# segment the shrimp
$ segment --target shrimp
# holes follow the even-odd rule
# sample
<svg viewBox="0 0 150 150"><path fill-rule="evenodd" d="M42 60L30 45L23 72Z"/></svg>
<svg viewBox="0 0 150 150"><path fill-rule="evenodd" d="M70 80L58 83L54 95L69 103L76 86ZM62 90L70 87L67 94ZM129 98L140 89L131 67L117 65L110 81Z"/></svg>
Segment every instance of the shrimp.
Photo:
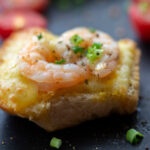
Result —
<svg viewBox="0 0 150 150"><path fill-rule="evenodd" d="M41 91L58 90L56 89L71 87L81 82L86 80L88 77L87 69L78 65L73 64L71 63L58 65L54 63L54 61L59 59L60 58L60 54L55 51L48 48L47 46L37 42L30 42L25 48L20 51L19 56L19 68L22 75L36 82L39 86Z"/></svg>
<svg viewBox="0 0 150 150"><path fill-rule="evenodd" d="M59 52L60 50L61 55L71 62L75 62L79 64L81 64L81 63L87 66L92 70L93 74L98 76L99 78L103 78L110 74L116 67L118 62L119 54L118 46L116 42L108 35L107 34L100 31L97 31L93 33L88 29L86 28L75 28L75 29L65 32L59 39L58 37L58 41L56 45L56 48ZM93 43L100 43L102 44L103 54L98 60L93 63L90 63L88 59L86 57L82 58L81 59L81 55L74 54L74 52L69 50L70 48L74 46L70 39L75 35L77 35L83 39L83 40L80 44L79 42L79 46L85 49L88 49L88 47L92 46ZM67 51L68 49L68 53Z"/></svg>
<svg viewBox="0 0 150 150"><path fill-rule="evenodd" d="M116 42L108 35L102 32L98 31L92 33L89 29L85 28L78 28L68 31L63 34L57 39L46 42L32 41L22 49L19 53L19 68L22 75L30 79L38 84L41 90L46 91L55 90L63 88L68 88L76 85L83 82L88 79L93 75L99 78L103 78L113 72L117 65L119 56L118 46ZM90 62L86 54L85 54L89 47L91 47L94 43L101 44L102 56L97 58L94 62ZM74 35L78 35L82 40L76 45L70 40ZM72 50L75 45L82 50L82 53L77 53ZM65 64L55 64L55 61L61 60L61 59L65 60Z"/></svg>

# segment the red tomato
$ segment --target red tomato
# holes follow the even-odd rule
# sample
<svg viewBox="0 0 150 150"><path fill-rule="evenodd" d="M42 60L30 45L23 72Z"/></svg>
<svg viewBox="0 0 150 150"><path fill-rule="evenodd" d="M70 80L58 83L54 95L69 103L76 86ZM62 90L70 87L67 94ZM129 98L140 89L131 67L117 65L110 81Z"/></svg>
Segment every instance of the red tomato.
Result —
<svg viewBox="0 0 150 150"><path fill-rule="evenodd" d="M18 9L16 10L20 9L18 10L28 9L37 11L41 11L45 9L48 4L48 0L0 0L0 7L5 10L14 10Z"/></svg>
<svg viewBox="0 0 150 150"><path fill-rule="evenodd" d="M3 38L7 38L12 32L20 30L25 28L34 27L39 27L46 28L47 24L47 22L45 18L40 14L36 12L30 11L6 11L8 12L4 12L0 14L0 36Z"/></svg>
<svg viewBox="0 0 150 150"><path fill-rule="evenodd" d="M129 16L134 29L135 29L135 30L137 34L141 39L141 40L146 41L150 41L150 0L134 0L134 3L133 1L129 8Z"/></svg>

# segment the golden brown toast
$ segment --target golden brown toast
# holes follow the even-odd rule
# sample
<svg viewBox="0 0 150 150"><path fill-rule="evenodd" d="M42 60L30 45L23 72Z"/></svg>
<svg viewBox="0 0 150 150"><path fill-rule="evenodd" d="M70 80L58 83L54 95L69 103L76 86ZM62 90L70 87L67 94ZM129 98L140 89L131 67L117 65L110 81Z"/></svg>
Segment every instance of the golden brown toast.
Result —
<svg viewBox="0 0 150 150"><path fill-rule="evenodd" d="M129 114L135 111L137 106L139 90L139 68L140 52L137 48L135 43L129 39L120 40L118 43L120 52L119 62L115 71L108 76L102 79L92 78L87 82L79 84L70 88L61 89L54 91L45 92L39 91L36 83L22 76L21 75L18 66L18 53L24 46L28 42L35 36L42 33L47 41L51 40L56 38L56 36L45 30L38 28L34 28L26 30L15 33L5 41L1 48L0 55L0 107L4 110L10 113L26 118L28 118L43 128L49 131L52 131L76 125L84 121L93 119L99 117L103 117L113 113L125 114Z"/></svg>

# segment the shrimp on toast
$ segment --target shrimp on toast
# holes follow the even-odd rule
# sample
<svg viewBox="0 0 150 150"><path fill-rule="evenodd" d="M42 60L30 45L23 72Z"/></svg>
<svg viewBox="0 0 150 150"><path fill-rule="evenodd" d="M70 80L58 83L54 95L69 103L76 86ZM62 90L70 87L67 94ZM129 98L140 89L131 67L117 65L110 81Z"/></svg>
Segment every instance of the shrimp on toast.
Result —
<svg viewBox="0 0 150 150"><path fill-rule="evenodd" d="M89 28L77 28L68 31L59 36L56 36L49 32L40 28L33 28L21 31L20 31L11 35L2 45L0 53L0 108L12 114L26 118L34 122L41 127L48 131L53 131L76 125L88 120L107 116L112 113L125 114L130 114L134 112L138 103L139 87L139 70L140 52L135 42L129 39L123 39L119 41L115 41L107 34L100 31L91 32Z"/></svg>
<svg viewBox="0 0 150 150"><path fill-rule="evenodd" d="M99 31L99 32L95 33L91 33L89 29L83 28L78 28L68 31L60 36L52 49L50 45L55 43L50 41L46 43L32 41L24 48L19 53L19 65L21 74L30 79L40 84L39 85L40 89L53 90L62 88L71 87L85 81L85 80L90 78L91 72L95 75L97 75L100 79L110 74L114 70L117 65L119 56L118 46L116 42L112 38L106 34ZM93 49L95 48L97 59L91 62L88 58L88 54L83 54L89 51L89 46L92 50L92 45L94 45ZM60 59L66 61L66 64L55 64L55 61L58 61ZM73 48L83 49L84 52L77 53L73 51ZM80 38L81 42L75 47L76 43L76 37ZM101 57L98 57L102 54L97 50L99 50L103 53ZM44 88L44 83L46 88Z"/></svg>

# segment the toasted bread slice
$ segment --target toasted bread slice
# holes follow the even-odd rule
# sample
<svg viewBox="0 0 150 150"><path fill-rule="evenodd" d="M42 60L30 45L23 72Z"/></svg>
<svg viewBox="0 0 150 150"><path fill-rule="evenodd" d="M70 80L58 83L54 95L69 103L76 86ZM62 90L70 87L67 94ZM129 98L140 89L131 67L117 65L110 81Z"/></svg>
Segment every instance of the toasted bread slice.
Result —
<svg viewBox="0 0 150 150"><path fill-rule="evenodd" d="M94 78L94 77L87 82L79 84L70 88L60 89L56 91L43 92L38 90L38 87L36 83L22 76L21 75L17 64L18 60L18 53L24 46L28 42L38 34L41 33L43 34L46 40L56 39L56 36L42 29L34 28L15 33L9 38L5 41L1 48L0 55L0 107L4 110L10 113L29 119L48 131L52 131L76 125L87 120L90 120L99 117L103 117L113 113L125 114L129 114L135 111L137 106L139 90L139 68L140 52L137 48L135 43L129 39L125 39L118 42L120 54L119 62L115 71L108 76L104 78L100 79Z"/></svg>

